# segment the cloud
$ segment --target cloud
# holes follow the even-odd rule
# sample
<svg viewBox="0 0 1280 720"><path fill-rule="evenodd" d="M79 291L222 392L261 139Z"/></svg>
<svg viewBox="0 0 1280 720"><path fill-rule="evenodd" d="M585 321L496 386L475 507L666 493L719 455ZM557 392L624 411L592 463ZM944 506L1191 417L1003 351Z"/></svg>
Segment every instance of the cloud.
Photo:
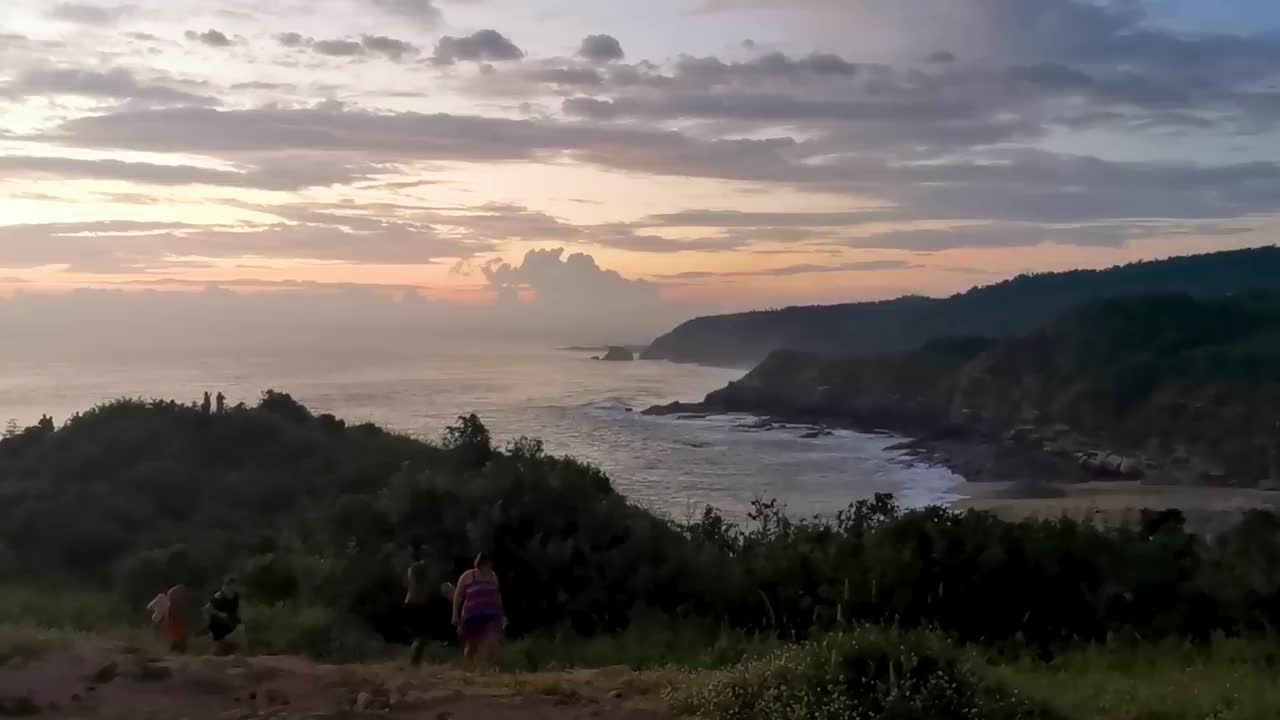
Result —
<svg viewBox="0 0 1280 720"><path fill-rule="evenodd" d="M604 84L604 78L596 69L587 67L548 67L531 69L524 74L525 77L539 83L570 86L598 86Z"/></svg>
<svg viewBox="0 0 1280 720"><path fill-rule="evenodd" d="M362 55L365 51L364 45L359 41L340 39L328 39L314 42L311 47L318 54L331 57L349 57Z"/></svg>
<svg viewBox="0 0 1280 720"><path fill-rule="evenodd" d="M417 47L407 42L386 36L372 35L362 35L362 41L363 47L371 52L380 54L397 61L408 55L416 55L420 51Z"/></svg>
<svg viewBox="0 0 1280 720"><path fill-rule="evenodd" d="M185 33L185 37L191 41L200 43L210 47L219 48L229 47L233 44L232 40L222 32L215 29L210 29L204 32L198 32L189 30Z"/></svg>
<svg viewBox="0 0 1280 720"><path fill-rule="evenodd" d="M439 23L441 19L441 13L432 0L372 0L372 4L387 13L431 27Z"/></svg>
<svg viewBox="0 0 1280 720"><path fill-rule="evenodd" d="M604 34L588 35L583 41L577 55L592 62L609 62L622 60L625 56L622 46L617 39L610 35Z"/></svg>
<svg viewBox="0 0 1280 720"><path fill-rule="evenodd" d="M668 130L442 114L371 112L324 103L310 108L269 107L225 111L197 108L130 110L73 119L35 139L91 147L199 153L237 157L254 152L309 154L356 153L388 162L461 160L473 162L567 158L598 166L632 172L784 184L800 189L874 197L897 212L897 219L997 219L1054 222L1123 218L1220 218L1280 210L1280 197L1273 190L1280 177L1280 166L1266 161L1207 166L1188 162L1125 162L1028 150L996 150L922 163L873 154L851 155L845 142L825 138L801 141L781 136L758 139L706 139Z"/></svg>
<svg viewBox="0 0 1280 720"><path fill-rule="evenodd" d="M437 65L452 65L460 61L483 62L515 61L525 58L525 53L510 40L495 30L485 29L464 37L445 36L437 43L432 60Z"/></svg>
<svg viewBox="0 0 1280 720"><path fill-rule="evenodd" d="M860 248L932 252L961 248L1006 247L1024 247L1045 244L1053 244L1089 247L1120 247L1133 240L1187 236L1223 237L1248 233L1250 228L1209 223L1147 222L1136 223L1051 226L1027 223L983 223L938 229L890 231L847 240L847 245Z"/></svg>
<svg viewBox="0 0 1280 720"><path fill-rule="evenodd" d="M133 5L95 5L66 2L55 4L49 12L49 17L61 21L94 26L109 26L114 24L122 18L135 12L137 8Z"/></svg>
<svg viewBox="0 0 1280 720"><path fill-rule="evenodd" d="M753 277L784 277L813 274L856 272L869 272L916 269L922 266L903 260L873 260L871 261L852 261L827 265L803 264L749 271L714 272L710 271L693 271L655 276L662 280L694 280Z"/></svg>
<svg viewBox="0 0 1280 720"><path fill-rule="evenodd" d="M280 83L264 81L248 81L250 82L236 83L230 86L232 90L255 90L275 92L296 92L297 86L286 83Z"/></svg>
<svg viewBox="0 0 1280 720"><path fill-rule="evenodd" d="M462 240L441 236L430 227L413 222L381 220L354 215L327 214L321 221L219 226L198 226L179 223L153 223L114 221L0 226L0 267L14 269L64 265L75 271L98 273L134 272L183 263L190 258L226 259L263 258L405 265L431 264L441 260L468 257L478 251L492 251L492 245L472 239Z"/></svg>
<svg viewBox="0 0 1280 720"><path fill-rule="evenodd" d="M288 32L275 35L276 43L287 48L308 48L320 55L341 58L359 57L371 53L397 62L419 53L419 48L409 42L383 35L362 35L359 40L343 38L327 39L318 41L295 32Z"/></svg>
<svg viewBox="0 0 1280 720"><path fill-rule="evenodd" d="M625 278L615 271L601 269L591 255L580 253L566 255L562 248L546 250L532 250L526 253L521 263L515 266L500 262L491 263L481 268L485 278L498 295L500 302L516 303L520 291L532 291L537 308L562 312L599 314L617 311L640 311L662 303L659 287L646 281Z"/></svg>
<svg viewBox="0 0 1280 720"><path fill-rule="evenodd" d="M289 48L294 48L303 47L311 44L314 40L296 32L285 32L274 35L274 37L281 46Z"/></svg>
<svg viewBox="0 0 1280 720"><path fill-rule="evenodd" d="M49 95L68 95L86 97L145 101L164 104L201 105L206 106L220 104L216 98L198 95L173 88L162 83L141 81L129 69L117 68L103 71L69 67L46 67L23 70L7 85L0 87L0 93L21 97Z"/></svg>
<svg viewBox="0 0 1280 720"><path fill-rule="evenodd" d="M345 184L369 178L383 167L359 163L309 163L302 159L277 158L262 165L241 170L226 170L186 165L173 165L111 159L85 159L33 156L0 156L0 168L6 176L45 179L117 180L146 185L173 186L200 185L253 188L262 190L293 191L311 187Z"/></svg>

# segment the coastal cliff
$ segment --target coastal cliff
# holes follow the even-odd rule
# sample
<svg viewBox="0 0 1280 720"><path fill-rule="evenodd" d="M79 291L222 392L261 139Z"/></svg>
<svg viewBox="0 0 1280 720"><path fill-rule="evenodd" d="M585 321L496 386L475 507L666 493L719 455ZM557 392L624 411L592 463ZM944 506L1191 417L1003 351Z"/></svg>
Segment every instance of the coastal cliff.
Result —
<svg viewBox="0 0 1280 720"><path fill-rule="evenodd" d="M1143 477L1152 482L1266 486L1276 483L1280 412L1280 294L1262 293L1203 301L1186 295L1164 295L1103 301L1075 311L1035 332L1009 339L959 338L933 342L911 351L862 356L776 351L744 378L708 395L703 404L678 406L679 411L743 412L872 429L888 429L914 436L985 441L1094 476ZM981 479L982 467L955 468L972 479Z"/></svg>
<svg viewBox="0 0 1280 720"><path fill-rule="evenodd" d="M749 368L779 349L829 353L882 353L912 350L935 339L951 336L1008 337L1029 332L1083 304L1108 298L1157 293L1187 293L1204 298L1257 290L1280 290L1280 248L1268 247L1143 262L1101 270L1086 270L1028 275L942 299L909 297L886 301L792 308L696 318L657 339L642 354L642 358Z"/></svg>

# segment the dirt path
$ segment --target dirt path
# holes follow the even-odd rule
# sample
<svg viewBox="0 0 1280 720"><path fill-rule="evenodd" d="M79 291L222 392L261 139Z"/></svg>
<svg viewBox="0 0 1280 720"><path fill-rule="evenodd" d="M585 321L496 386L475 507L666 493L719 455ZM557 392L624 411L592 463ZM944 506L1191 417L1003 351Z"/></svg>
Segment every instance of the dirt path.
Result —
<svg viewBox="0 0 1280 720"><path fill-rule="evenodd" d="M652 697L656 682L624 669L533 675L472 676L453 669L435 668L412 671L396 666L324 666L293 658L216 659L212 658L160 658L120 650L79 648L59 651L29 660L14 660L0 669L0 717L87 718L107 720L250 719L394 718L440 720L586 720L590 718L616 718L622 720L674 720Z"/></svg>

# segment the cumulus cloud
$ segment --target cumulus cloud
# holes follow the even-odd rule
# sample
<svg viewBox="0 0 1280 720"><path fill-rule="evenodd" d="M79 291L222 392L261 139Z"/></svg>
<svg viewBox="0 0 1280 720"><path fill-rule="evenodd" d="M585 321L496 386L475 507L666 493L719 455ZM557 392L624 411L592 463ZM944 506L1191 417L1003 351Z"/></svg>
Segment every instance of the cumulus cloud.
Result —
<svg viewBox="0 0 1280 720"><path fill-rule="evenodd" d="M189 184L281 190L369 182L385 189L411 188L419 165L435 163L571 162L665 182L665 178L704 178L749 185L766 196L773 188L844 196L874 210L847 213L676 211L628 223L574 225L526 208L504 207L444 214L382 206L375 211L492 248L520 237L649 253L734 251L767 243L811 250L868 246L925 251L958 247L1032 245L1045 242L1111 246L1146 236L1153 218L1163 233L1280 212L1280 166L1264 147L1280 125L1280 36L1258 32L1223 34L1161 25L1155 4L1131 0L705 0L705 12L774 11L779 23L816 22L841 36L837 45L818 33L789 38L787 53L751 43L711 56L697 51L658 62L627 60L615 36L587 36L572 57L528 57L519 46L495 30L440 38L433 51L419 49L421 35L374 35L377 24L353 24L344 37L317 40L295 31L276 35L278 46L298 50L280 76L230 86L235 109L213 110L216 100L196 95L199 81L33 62L38 52L59 53L31 39L10 51L18 60L0 92L10 99L59 94L130 101L110 110L76 108L41 128L0 129L17 141L88 149L177 154L170 162L68 160L40 150L0 161L6 173L23 177L122 180L151 185ZM435 66L479 65L438 73L442 102L420 105L406 95L332 83L333 64L297 62L303 51L320 55L405 62L425 53ZM439 22L438 6L423 0L357 0L382 28ZM892 57L866 50L867 28L902 41ZM350 103L297 104L303 94L342 97ZM455 114L403 111L407 107L452 108ZM841 53L802 51L808 38L812 48L841 47ZM911 228L885 234L874 222Z"/></svg>
<svg viewBox="0 0 1280 720"><path fill-rule="evenodd" d="M601 269L592 256L584 253L565 254L564 249L530 250L518 266L496 261L481 268L485 277L503 302L516 303L521 291L532 291L537 307L562 311L599 313L617 310L642 310L661 303L660 289L648 281L628 279L614 271Z"/></svg>
<svg viewBox="0 0 1280 720"><path fill-rule="evenodd" d="M203 32L199 32L188 30L185 34L186 38L191 41L200 43L210 47L219 48L223 48L231 46L233 42L227 35L220 31L215 29L210 29Z"/></svg>
<svg viewBox="0 0 1280 720"><path fill-rule="evenodd" d="M67 2L55 4L49 12L49 17L61 21L96 26L108 26L114 24L124 17L133 13L137 7L133 5L96 5Z"/></svg>
<svg viewBox="0 0 1280 720"><path fill-rule="evenodd" d="M623 49L619 41L611 35L603 34L588 35L583 41L578 52L578 56L594 62L608 62L622 60L625 56Z"/></svg>
<svg viewBox="0 0 1280 720"><path fill-rule="evenodd" d="M459 61L486 62L516 61L525 58L525 53L509 39L495 30L485 29L464 37L445 36L437 43L432 60L437 65L452 65Z"/></svg>

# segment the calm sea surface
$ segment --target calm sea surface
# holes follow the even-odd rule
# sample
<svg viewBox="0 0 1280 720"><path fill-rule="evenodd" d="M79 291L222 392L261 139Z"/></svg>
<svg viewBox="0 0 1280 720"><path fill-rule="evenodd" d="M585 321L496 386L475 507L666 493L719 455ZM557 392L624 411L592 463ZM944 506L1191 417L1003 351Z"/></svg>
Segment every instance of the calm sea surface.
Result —
<svg viewBox="0 0 1280 720"><path fill-rule="evenodd" d="M620 491L644 506L684 519L707 503L740 517L755 497L778 497L796 514L828 513L876 492L894 492L905 505L953 501L962 480L945 470L904 465L887 449L894 439L845 432L819 439L802 439L800 428L760 432L743 428L745 419L728 417L689 421L641 416L639 409L677 399L695 400L743 374L739 371L655 362L605 363L589 360L588 353L528 347L452 344L378 353L317 347L307 349L97 352L74 356L24 355L18 348L0 349L0 425L11 419L26 425L49 413L60 423L71 413L119 396L197 400L203 391L224 392L231 402L254 402L263 389L287 391L316 412L331 412L350 421L369 421L420 437L435 438L457 415L476 412L500 441L523 435L542 438L550 452L572 454L605 468Z"/></svg>

